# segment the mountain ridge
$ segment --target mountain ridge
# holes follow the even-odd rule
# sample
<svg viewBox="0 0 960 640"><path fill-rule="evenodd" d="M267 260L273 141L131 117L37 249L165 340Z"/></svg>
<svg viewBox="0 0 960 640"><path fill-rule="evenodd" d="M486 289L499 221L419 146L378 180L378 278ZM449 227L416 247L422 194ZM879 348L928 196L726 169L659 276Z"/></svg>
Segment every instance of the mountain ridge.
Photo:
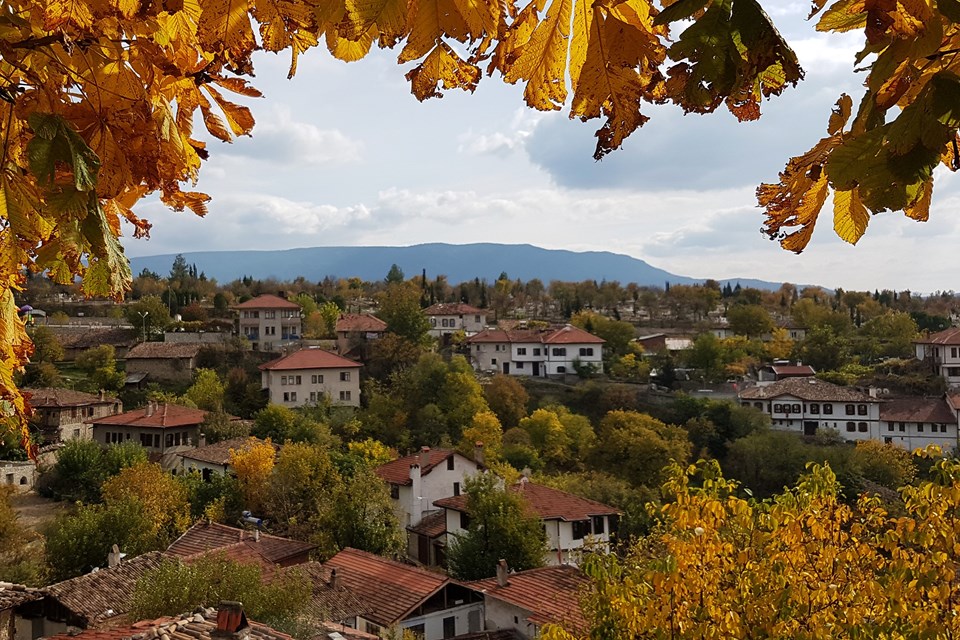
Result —
<svg viewBox="0 0 960 640"><path fill-rule="evenodd" d="M642 286L662 287L666 284L699 284L706 279L674 274L628 255L604 251L574 251L562 249L547 249L528 244L475 243L469 244L426 243L410 246L353 246L309 247L275 250L199 251L181 253L185 260L222 284L248 275L256 279L292 280L301 276L314 282L327 277L358 277L368 282L384 278L392 265L397 264L408 278L426 269L429 278L444 275L453 284L477 278L495 281L501 272L506 272L511 279L552 281L617 280L624 284L634 282ZM161 254L130 258L134 275L146 268L165 276L177 254ZM751 278L715 279L720 283L773 290L782 284Z"/></svg>

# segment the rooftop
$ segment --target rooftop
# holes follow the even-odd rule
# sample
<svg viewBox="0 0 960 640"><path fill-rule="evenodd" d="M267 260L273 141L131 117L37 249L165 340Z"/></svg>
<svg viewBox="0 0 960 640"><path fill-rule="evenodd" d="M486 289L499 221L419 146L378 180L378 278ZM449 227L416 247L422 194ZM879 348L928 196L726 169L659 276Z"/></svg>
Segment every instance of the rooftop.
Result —
<svg viewBox="0 0 960 640"><path fill-rule="evenodd" d="M496 578L492 578L466 583L466 585L483 593L486 597L500 600L530 612L528 620L539 626L548 623L561 623L570 628L584 630L587 626L580 607L580 595L589 583L588 578L577 569L566 565L539 568L508 574L506 586L500 586Z"/></svg>
<svg viewBox="0 0 960 640"><path fill-rule="evenodd" d="M306 563L295 565L284 570L287 574L291 572L303 574L312 583L312 597L304 612L315 620L322 620L336 622L341 622L365 613L369 605L342 584L336 584L332 577L331 569L318 562L311 561Z"/></svg>
<svg viewBox="0 0 960 640"><path fill-rule="evenodd" d="M388 626L400 621L425 600L450 583L450 579L444 575L407 565L356 549L348 548L342 550L325 563L325 567L337 570L340 579L346 588L363 598L367 611L364 616L377 624Z"/></svg>
<svg viewBox="0 0 960 640"><path fill-rule="evenodd" d="M142 428L165 428L195 426L203 422L207 412L202 410L164 403L158 406L152 405L115 415L98 418L88 421L95 426L107 425L112 426L124 426Z"/></svg>
<svg viewBox="0 0 960 640"><path fill-rule="evenodd" d="M300 309L299 305L278 296L270 294L264 294L254 298L232 306L233 309L246 310L275 309Z"/></svg>
<svg viewBox="0 0 960 640"><path fill-rule="evenodd" d="M446 512L441 509L423 516L418 524L407 527L410 532L427 537L429 539L434 539L446 533Z"/></svg>
<svg viewBox="0 0 960 640"><path fill-rule="evenodd" d="M428 316L461 315L474 315L481 314L485 315L486 311L464 303L438 303L425 308L422 312Z"/></svg>
<svg viewBox="0 0 960 640"><path fill-rule="evenodd" d="M128 352L126 357L128 360L135 359L153 359L184 358L193 358L197 356L203 345L199 343L191 343L143 342L131 348Z"/></svg>
<svg viewBox="0 0 960 640"><path fill-rule="evenodd" d="M794 377L776 381L768 385L750 387L741 391L739 395L741 399L759 400L776 398L782 396L790 396L809 401L877 403L878 399L854 388L845 387L811 377Z"/></svg>
<svg viewBox="0 0 960 640"><path fill-rule="evenodd" d="M813 376L817 373L814 368L808 365L769 365L769 368L778 376Z"/></svg>
<svg viewBox="0 0 960 640"><path fill-rule="evenodd" d="M83 406L97 404L114 404L118 400L111 396L101 396L68 389L46 387L48 388L23 388L22 392L30 394L30 405L36 408L67 407Z"/></svg>
<svg viewBox="0 0 960 640"><path fill-rule="evenodd" d="M186 559L197 554L227 547L240 542L255 549L272 563L279 563L296 556L309 552L315 545L297 540L261 533L259 541L255 540L252 532L217 523L201 522L190 528L167 548L167 553Z"/></svg>
<svg viewBox="0 0 960 640"><path fill-rule="evenodd" d="M916 423L925 422L945 424L957 424L956 415L948 403L948 399L942 398L931 398L911 397L884 401L880 406L880 420L887 422L907 422Z"/></svg>
<svg viewBox="0 0 960 640"><path fill-rule="evenodd" d="M230 450L240 451L245 450L256 443L264 443L261 439L251 436L241 436L220 441L184 452L180 454L183 458L213 464L227 466L230 461Z"/></svg>
<svg viewBox="0 0 960 640"><path fill-rule="evenodd" d="M934 333L914 341L917 344L948 345L960 345L960 327L952 327L942 331Z"/></svg>
<svg viewBox="0 0 960 640"><path fill-rule="evenodd" d="M42 590L29 587L23 585L6 582L0 582L0 611L11 609L21 604L42 598L44 594Z"/></svg>
<svg viewBox="0 0 960 640"><path fill-rule="evenodd" d="M557 489L538 484L523 479L509 487L511 491L522 495L533 512L543 520L557 519L565 521L582 521L596 515L618 515L620 511L610 506ZM467 511L467 494L462 494L458 496L448 497L433 502L436 506L463 512Z"/></svg>
<svg viewBox="0 0 960 640"><path fill-rule="evenodd" d="M335 329L336 332L369 332L374 333L387 331L387 324L374 316L367 314L342 314L337 321Z"/></svg>
<svg viewBox="0 0 960 640"><path fill-rule="evenodd" d="M359 363L348 359L326 350L314 348L306 348L273 360L259 366L259 370L280 370L330 369L357 368L363 366Z"/></svg>
<svg viewBox="0 0 960 640"><path fill-rule="evenodd" d="M432 449L426 447L419 452L402 457L379 466L374 470L379 477L390 484L403 485L411 485L410 474L410 465L416 464L420 466L421 476L429 474L432 470L452 456L459 456L471 462L469 459L450 449Z"/></svg>
<svg viewBox="0 0 960 640"><path fill-rule="evenodd" d="M582 329L569 324L562 327L546 329L515 329L511 330L497 329L486 329L467 339L467 343L488 343L547 344L604 344L604 340Z"/></svg>

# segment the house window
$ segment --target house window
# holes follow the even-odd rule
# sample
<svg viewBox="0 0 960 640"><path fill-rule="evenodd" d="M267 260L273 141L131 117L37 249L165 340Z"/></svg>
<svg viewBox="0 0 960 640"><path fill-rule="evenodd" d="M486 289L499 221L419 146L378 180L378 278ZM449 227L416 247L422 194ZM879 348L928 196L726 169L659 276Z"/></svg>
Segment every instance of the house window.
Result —
<svg viewBox="0 0 960 640"><path fill-rule="evenodd" d="M515 367L518 369L524 369L524 365L525 363L521 361L522 362L517 362L515 363Z"/></svg>
<svg viewBox="0 0 960 640"><path fill-rule="evenodd" d="M846 406L845 404L845 414L848 415L855 415L856 411L856 409L855 405L851 404L847 404Z"/></svg>
<svg viewBox="0 0 960 640"><path fill-rule="evenodd" d="M564 366L558 366L557 368L557 372L560 373L566 373L566 367Z"/></svg>
<svg viewBox="0 0 960 640"><path fill-rule="evenodd" d="M287 376L283 375L285 376L281 376L281 385L287 385Z"/></svg>
<svg viewBox="0 0 960 640"><path fill-rule="evenodd" d="M801 405L798 403L796 403L791 405L791 412L794 413L801 413Z"/></svg>
<svg viewBox="0 0 960 640"><path fill-rule="evenodd" d="M827 415L832 415L833 413L833 405L831 404L824 404L822 408L823 408L823 413Z"/></svg>
<svg viewBox="0 0 960 640"><path fill-rule="evenodd" d="M888 423L888 431L892 432L893 430L894 432L894 427L893 423Z"/></svg>
<svg viewBox="0 0 960 640"><path fill-rule="evenodd" d="M481 351L481 347L478 343L478 345L476 345L476 352L480 352Z"/></svg>
<svg viewBox="0 0 960 640"><path fill-rule="evenodd" d="M846 431L849 432L855 432L856 430L856 426L854 422L847 422L846 425Z"/></svg>
<svg viewBox="0 0 960 640"><path fill-rule="evenodd" d="M905 424L904 422L900 422L898 425L898 429L900 432L904 432L905 430Z"/></svg>
<svg viewBox="0 0 960 640"><path fill-rule="evenodd" d="M922 423L918 423L917 428L917 432L919 433L923 433L924 429L924 423L920 422Z"/></svg>
<svg viewBox="0 0 960 640"><path fill-rule="evenodd" d="M323 384L323 377L322 373L317 375L312 375L311 378L311 382L314 384Z"/></svg>
<svg viewBox="0 0 960 640"><path fill-rule="evenodd" d="M73 432L73 438L76 439L80 438L80 429L74 429Z"/></svg>
<svg viewBox="0 0 960 640"><path fill-rule="evenodd" d="M350 372L348 371L343 371L345 372L340 372L340 381L350 381Z"/></svg>
<svg viewBox="0 0 960 640"><path fill-rule="evenodd" d="M461 495L460 483L458 482L454 482L453 485L453 496L457 496Z"/></svg>
<svg viewBox="0 0 960 640"><path fill-rule="evenodd" d="M481 316L479 315L475 315L475 323L480 323L481 321Z"/></svg>
<svg viewBox="0 0 960 640"><path fill-rule="evenodd" d="M453 455L452 455L447 458L446 465L447 470L454 470L455 468L455 459Z"/></svg>
<svg viewBox="0 0 960 640"><path fill-rule="evenodd" d="M820 407L819 403L811 403L809 406L809 410L811 414L819 414L820 412Z"/></svg>
<svg viewBox="0 0 960 640"><path fill-rule="evenodd" d="M572 538L575 540L581 540L590 533L590 520L578 520L572 522Z"/></svg>
<svg viewBox="0 0 960 640"><path fill-rule="evenodd" d="M957 358L958 356L958 349L955 347L951 347L951 357L953 358Z"/></svg>
<svg viewBox="0 0 960 640"><path fill-rule="evenodd" d="M869 415L868 414L868 409L866 404L861 404L857 405L857 414L863 416Z"/></svg>
<svg viewBox="0 0 960 640"><path fill-rule="evenodd" d="M140 440L141 446L146 447L151 447L153 438L151 434L140 433Z"/></svg>
<svg viewBox="0 0 960 640"><path fill-rule="evenodd" d="M453 616L443 618L443 639L455 637L456 633L456 618L457 617Z"/></svg>
<svg viewBox="0 0 960 640"><path fill-rule="evenodd" d="M592 348L580 348L579 351L579 355L582 356L593 356L594 354L594 349Z"/></svg>
<svg viewBox="0 0 960 640"><path fill-rule="evenodd" d="M528 350L524 347L518 347L517 350L517 355L526 355L527 351Z"/></svg>
<svg viewBox="0 0 960 640"><path fill-rule="evenodd" d="M316 402L317 400L317 394L315 391L311 391L309 395L309 398L310 402Z"/></svg>
<svg viewBox="0 0 960 640"><path fill-rule="evenodd" d="M776 413L782 413L783 411L783 405L781 404L774 404L773 407L773 412Z"/></svg>
<svg viewBox="0 0 960 640"><path fill-rule="evenodd" d="M556 347L552 349L552 355L555 356L566 356L566 348L556 348Z"/></svg>
<svg viewBox="0 0 960 640"><path fill-rule="evenodd" d="M605 529L605 521L604 516L592 516L592 530L594 535L599 535L604 533Z"/></svg>
<svg viewBox="0 0 960 640"><path fill-rule="evenodd" d="M541 352L540 348L534 348L533 351L533 355L535 356L539 356L541 355L540 351Z"/></svg>
<svg viewBox="0 0 960 640"><path fill-rule="evenodd" d="M295 376L295 384L298 385L302 384L302 378L300 375L296 375L298 376ZM291 376L291 384L293 384L293 380L294 376Z"/></svg>
<svg viewBox="0 0 960 640"><path fill-rule="evenodd" d="M169 448L173 446L173 435L171 432L170 434L166 434L165 442L166 442L165 446Z"/></svg>
<svg viewBox="0 0 960 640"><path fill-rule="evenodd" d="M858 431L862 433L866 433L868 430L868 426L866 422L859 422L858 425Z"/></svg>
<svg viewBox="0 0 960 640"><path fill-rule="evenodd" d="M754 408L755 408L759 410L763 410L763 403L761 402L754 402L753 404Z"/></svg>
<svg viewBox="0 0 960 640"><path fill-rule="evenodd" d="M341 401L350 401L351 399L351 391L347 390L345 391L340 391L339 393L339 397Z"/></svg>
<svg viewBox="0 0 960 640"><path fill-rule="evenodd" d="M497 365L497 360L496 358L492 358L491 360L491 364L493 365Z"/></svg>
<svg viewBox="0 0 960 640"><path fill-rule="evenodd" d="M392 499L398 500L400 496L400 490L399 485L391 484L390 487L390 495Z"/></svg>

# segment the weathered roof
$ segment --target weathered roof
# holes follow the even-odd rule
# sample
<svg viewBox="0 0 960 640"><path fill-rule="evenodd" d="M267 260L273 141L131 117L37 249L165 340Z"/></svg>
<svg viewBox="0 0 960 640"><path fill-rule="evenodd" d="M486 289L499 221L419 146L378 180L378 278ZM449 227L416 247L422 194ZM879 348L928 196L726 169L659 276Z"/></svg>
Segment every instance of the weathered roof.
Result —
<svg viewBox="0 0 960 640"><path fill-rule="evenodd" d="M789 395L804 400L813 401L872 403L880 402L877 398L872 397L868 394L853 388L840 386L832 383L814 378L804 377L794 377L776 381L768 385L750 387L740 392L739 397L743 399L771 399L781 396Z"/></svg>
<svg viewBox="0 0 960 640"><path fill-rule="evenodd" d="M816 373L815 369L809 365L770 365L769 368L778 376L814 376Z"/></svg>
<svg viewBox="0 0 960 640"><path fill-rule="evenodd" d="M430 539L434 539L446 533L446 512L442 509L426 515L415 525L407 527L410 532L424 536Z"/></svg>
<svg viewBox="0 0 960 640"><path fill-rule="evenodd" d="M919 344L948 345L960 345L960 327L951 327L942 331L934 333L914 341L914 343Z"/></svg>
<svg viewBox="0 0 960 640"><path fill-rule="evenodd" d="M569 324L562 327L556 327L548 329L517 329L513 330L493 329L485 329L466 339L468 343L562 344L604 344L604 340L582 329Z"/></svg>
<svg viewBox="0 0 960 640"><path fill-rule="evenodd" d="M358 368L363 366L359 363L348 359L326 350L315 348L306 348L270 361L259 366L260 370L291 370L324 369Z"/></svg>
<svg viewBox="0 0 960 640"><path fill-rule="evenodd" d="M508 574L507 586L500 586L496 578L492 578L465 583L469 587L482 592L488 598L495 598L530 612L528 620L537 625L549 623L561 623L574 630L587 628L580 605L580 595L589 583L588 578L577 569L567 565L558 565L539 568Z"/></svg>
<svg viewBox="0 0 960 640"><path fill-rule="evenodd" d="M273 563L281 563L285 560L309 551L316 545L296 540L262 533L258 542L254 540L254 533L222 524L209 522L201 522L190 528L167 548L167 553L184 558L200 553L223 548L242 541L256 549Z"/></svg>
<svg viewBox="0 0 960 640"><path fill-rule="evenodd" d="M122 562L114 567L101 569L46 587L43 592L55 599L79 618L84 620L86 626L94 626L108 619L129 612L136 583L143 575L159 567L166 554L156 551L144 554Z"/></svg>
<svg viewBox="0 0 960 640"><path fill-rule="evenodd" d="M8 610L25 603L43 598L43 590L29 587L24 585L6 582L0 582L0 611Z"/></svg>
<svg viewBox="0 0 960 640"><path fill-rule="evenodd" d="M126 355L127 360L145 359L195 358L204 345L199 343L155 342L143 342L131 348Z"/></svg>
<svg viewBox="0 0 960 640"><path fill-rule="evenodd" d="M211 608L198 610L198 612L172 617L167 617L151 620L141 621L129 626L106 629L88 629L80 632L66 633L52 636L51 640L70 640L78 638L82 640L153 640L159 638L166 640L208 640L225 637L215 633L217 626L217 611ZM294 640L291 636L275 630L270 627L247 619L250 634L246 636L249 640Z"/></svg>
<svg viewBox="0 0 960 640"><path fill-rule="evenodd" d="M243 565L257 565L260 569L262 579L269 581L277 574L279 567L276 563L267 558L254 540L243 540L225 546L198 552L194 554L180 557L185 563L191 563L202 558L221 556L226 560Z"/></svg>
<svg viewBox="0 0 960 640"><path fill-rule="evenodd" d="M254 298L232 306L233 309L248 310L271 309L300 309L300 305L275 295L269 294L264 294Z"/></svg>
<svg viewBox="0 0 960 640"><path fill-rule="evenodd" d="M436 303L423 310L423 313L428 316L471 315L482 314L486 314L486 311L464 303Z"/></svg>
<svg viewBox="0 0 960 640"><path fill-rule="evenodd" d="M532 511L543 520L557 519L567 521L582 521L596 515L618 515L620 511L610 506L557 489L537 484L524 479L512 485L510 490L523 496ZM458 496L448 497L433 502L436 506L463 512L467 510L467 496L462 494Z"/></svg>
<svg viewBox="0 0 960 640"><path fill-rule="evenodd" d="M87 422L96 426L125 426L143 428L166 428L192 426L201 424L208 412L198 409L163 403L151 410L149 406L115 415L97 418Z"/></svg>
<svg viewBox="0 0 960 640"><path fill-rule="evenodd" d="M261 439L251 436L241 436L220 441L180 453L181 457L206 463L227 466L230 461L230 449L238 451L245 450L255 443L264 443Z"/></svg>
<svg viewBox="0 0 960 640"><path fill-rule="evenodd" d="M365 617L380 625L388 626L397 623L428 598L452 581L444 575L404 564L352 548L345 548L323 564L328 568L335 568L344 586L363 599L367 606Z"/></svg>
<svg viewBox="0 0 960 640"><path fill-rule="evenodd" d="M431 449L425 446L420 452L402 457L379 466L374 470L380 478L389 483L399 485L410 485L412 482L409 476L410 465L416 464L420 466L421 476L429 474L432 470L452 456L458 455L471 462L468 458L450 449Z"/></svg>
<svg viewBox="0 0 960 640"><path fill-rule="evenodd" d="M947 424L957 424L956 415L948 404L948 400L944 398L931 398L911 397L907 398L891 399L880 404L880 420L888 422L907 422L916 423L925 422Z"/></svg>
<svg viewBox="0 0 960 640"><path fill-rule="evenodd" d="M384 332L387 328L387 323L376 317L368 314L341 314L336 324L335 332Z"/></svg>
<svg viewBox="0 0 960 640"><path fill-rule="evenodd" d="M118 400L111 396L101 397L95 394L86 393L69 389L45 387L47 388L23 388L22 392L30 394L29 404L35 408L68 407L73 407L100 404L115 404Z"/></svg>
<svg viewBox="0 0 960 640"><path fill-rule="evenodd" d="M312 583L312 597L303 612L314 620L320 620L338 622L347 620L352 617L364 615L368 607L363 598L356 595L342 584L335 585L331 577L331 569L318 562L312 561L284 569L284 573L298 573L305 576Z"/></svg>
<svg viewBox="0 0 960 640"><path fill-rule="evenodd" d="M63 347L78 350L96 347L107 344L124 348L136 342L141 334L134 328L110 327L49 327Z"/></svg>

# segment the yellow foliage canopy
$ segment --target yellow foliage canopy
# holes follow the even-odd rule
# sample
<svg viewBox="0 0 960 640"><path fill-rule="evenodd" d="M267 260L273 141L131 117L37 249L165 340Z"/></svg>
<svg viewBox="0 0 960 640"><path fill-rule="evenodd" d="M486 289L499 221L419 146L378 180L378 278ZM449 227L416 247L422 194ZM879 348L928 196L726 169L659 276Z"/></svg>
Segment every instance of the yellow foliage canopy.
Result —
<svg viewBox="0 0 960 640"><path fill-rule="evenodd" d="M525 102L535 109L560 110L569 100L571 118L604 120L597 134L596 159L615 149L648 118L642 111L648 104L673 103L687 112L707 113L724 106L742 121L760 117L760 103L804 77L795 55L756 0L568 0L77 0L8 0L0 9L0 417L26 437L27 409L12 374L27 361L32 348L16 315L13 291L21 286L27 269L66 283L79 276L86 294L120 296L130 283L130 270L118 238L125 220L136 237L148 234L151 225L133 212L138 200L155 192L168 207L204 215L209 196L191 190L207 152L205 137L225 141L251 133L255 118L234 96L253 99L261 94L244 79L253 74L252 54L257 50L291 52L291 77L303 52L324 42L331 55L348 62L363 58L373 46L400 47L398 61L412 66L406 74L418 99L440 96L444 89L474 90L485 71L524 85ZM871 213L898 209L917 221L927 219L936 164L960 167L956 129L960 126L958 60L960 5L954 0L836 0L816 0L817 28L826 31L863 30L866 44L856 63L871 59L865 93L853 119L852 99L843 95L829 121L828 135L808 153L791 160L777 184L763 185L757 195L767 214L766 232L797 252L807 244L822 206L833 191L835 228L843 238L854 243L864 232Z"/></svg>

